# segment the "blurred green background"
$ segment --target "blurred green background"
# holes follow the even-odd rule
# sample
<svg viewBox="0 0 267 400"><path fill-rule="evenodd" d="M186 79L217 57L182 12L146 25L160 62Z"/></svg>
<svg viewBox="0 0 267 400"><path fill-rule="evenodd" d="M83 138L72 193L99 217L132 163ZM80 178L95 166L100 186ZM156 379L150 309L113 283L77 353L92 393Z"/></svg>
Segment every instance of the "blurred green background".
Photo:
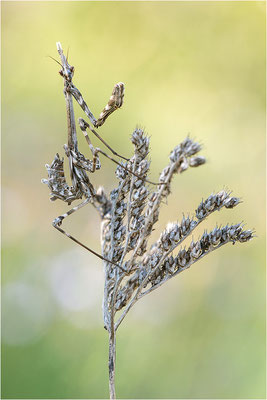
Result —
<svg viewBox="0 0 267 400"><path fill-rule="evenodd" d="M113 114L99 132L118 152L130 156L132 151L129 136L137 125L144 127L151 137L152 179L156 181L160 170L168 163L168 154L188 133L203 144L202 154L207 157L207 164L176 177L168 204L163 207L155 238L168 222L181 218L183 212L193 212L203 197L227 187L244 200L238 208L214 214L193 237L216 225L244 221L247 227L256 229L257 237L248 244L225 247L215 252L137 304L117 332L117 396L121 398L265 398L265 73L265 2L216 2L2 2L2 257L2 398L108 398L107 332L103 329L101 303L103 291L103 275L101 262L52 229L51 221L67 209L66 204L49 202L49 190L40 181L46 174L45 163L51 163L56 151L63 155L62 145L67 141L66 117L62 79L58 74L59 66L46 55L57 58L56 41L61 41L64 50L69 49L69 61L75 68L74 82L83 94L89 106L96 116L101 112L116 82L123 81L126 87L125 104L121 110ZM99 252L99 219L89 206L65 222L65 228ZM116 183L113 164L103 158L101 170L92 177L92 181L111 190ZM85 142L79 131L81 151L89 155ZM76 108L76 118L84 116L81 109Z"/></svg>

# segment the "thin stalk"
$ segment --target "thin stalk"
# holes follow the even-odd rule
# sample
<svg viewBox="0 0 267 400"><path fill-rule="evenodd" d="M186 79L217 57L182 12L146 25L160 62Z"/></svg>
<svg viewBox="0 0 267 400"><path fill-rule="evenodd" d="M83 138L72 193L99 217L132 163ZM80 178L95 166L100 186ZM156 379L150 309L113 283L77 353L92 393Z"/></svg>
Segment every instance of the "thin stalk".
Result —
<svg viewBox="0 0 267 400"><path fill-rule="evenodd" d="M110 400L114 400L116 399L115 386L115 371L116 351L116 335L114 327L114 321L112 321L109 334L109 384Z"/></svg>

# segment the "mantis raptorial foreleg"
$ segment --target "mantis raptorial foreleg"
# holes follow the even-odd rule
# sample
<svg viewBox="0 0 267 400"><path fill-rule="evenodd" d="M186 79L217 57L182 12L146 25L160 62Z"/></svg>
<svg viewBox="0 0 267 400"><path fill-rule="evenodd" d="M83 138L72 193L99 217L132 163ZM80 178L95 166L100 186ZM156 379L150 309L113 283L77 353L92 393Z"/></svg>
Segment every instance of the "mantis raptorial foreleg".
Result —
<svg viewBox="0 0 267 400"><path fill-rule="evenodd" d="M112 94L107 105L105 107L100 115L98 121L94 116L87 105L80 91L76 88L72 82L71 83L68 89L77 102L90 120L94 127L98 127L103 125L109 115L122 106L123 102L124 92L124 84L121 82L116 84L113 89ZM130 160L129 159L121 155L111 148L101 136L91 127L90 129L93 134L115 155L127 161Z"/></svg>
<svg viewBox="0 0 267 400"><path fill-rule="evenodd" d="M70 86L69 90L72 95L88 117L93 125L96 127L102 126L108 117L110 115L116 110L121 107L123 103L124 91L124 85L121 81L114 86L112 93L108 102L97 120L96 119L86 103L80 91L75 87L73 83Z"/></svg>

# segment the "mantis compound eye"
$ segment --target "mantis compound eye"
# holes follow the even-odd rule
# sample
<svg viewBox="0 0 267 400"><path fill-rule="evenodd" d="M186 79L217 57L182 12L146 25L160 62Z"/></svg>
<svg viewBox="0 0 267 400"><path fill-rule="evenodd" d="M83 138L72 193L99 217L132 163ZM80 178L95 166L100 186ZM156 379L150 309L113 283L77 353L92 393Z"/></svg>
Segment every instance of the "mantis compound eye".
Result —
<svg viewBox="0 0 267 400"><path fill-rule="evenodd" d="M68 64L68 68L66 68L65 74L65 78L70 82L71 82L74 74L74 68L73 66L69 66Z"/></svg>

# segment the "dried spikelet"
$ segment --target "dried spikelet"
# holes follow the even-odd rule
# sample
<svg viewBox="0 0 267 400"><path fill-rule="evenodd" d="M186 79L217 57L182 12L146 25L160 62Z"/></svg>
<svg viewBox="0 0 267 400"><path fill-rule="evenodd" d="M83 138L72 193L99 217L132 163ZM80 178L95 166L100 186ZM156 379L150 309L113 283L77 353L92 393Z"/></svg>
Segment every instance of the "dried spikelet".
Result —
<svg viewBox="0 0 267 400"><path fill-rule="evenodd" d="M223 207L228 208L232 208L240 203L239 199L235 197L230 197L230 193L223 190L216 194L211 194L206 200L202 200L196 210L195 217L183 216L181 222L169 223L166 228L161 234L159 239L151 247L150 251L147 251L139 262L139 268L124 284L118 293L116 301L116 309L118 310L124 307L130 300L136 288L142 284L144 288L150 283L153 287L172 277L176 273L179 268L185 268L189 263L191 264L199 259L203 255L212 250L230 241L234 241L237 234L240 233L236 240L240 242L244 241L243 238L249 240L252 238L251 231L243 231L242 236L240 229L240 225L227 226L221 229L216 227L208 235L205 231L200 241L192 242L188 250L182 249L179 251L176 257L169 256L193 231L200 223L212 213L219 210ZM228 241L231 231L233 236Z"/></svg>

